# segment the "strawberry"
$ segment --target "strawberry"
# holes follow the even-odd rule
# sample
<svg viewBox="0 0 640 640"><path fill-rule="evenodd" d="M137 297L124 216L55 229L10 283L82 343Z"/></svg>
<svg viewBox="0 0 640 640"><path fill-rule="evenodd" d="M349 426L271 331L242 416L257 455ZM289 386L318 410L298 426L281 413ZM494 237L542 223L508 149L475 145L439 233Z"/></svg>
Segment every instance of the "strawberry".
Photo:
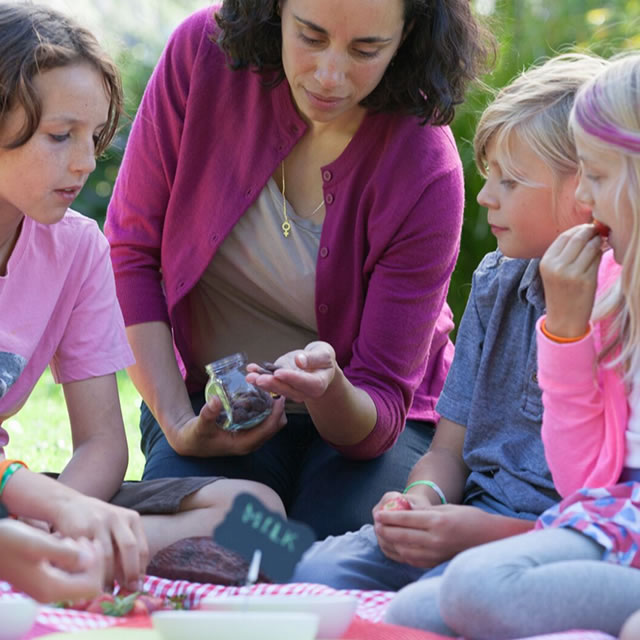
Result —
<svg viewBox="0 0 640 640"><path fill-rule="evenodd" d="M148 616L150 612L145 603L139 596L133 603L133 608L125 615L130 616L141 615Z"/></svg>
<svg viewBox="0 0 640 640"><path fill-rule="evenodd" d="M164 598L147 593L142 592L138 597L137 603L138 602L142 603L145 607L148 614L154 611L159 610L165 607L166 603Z"/></svg>
<svg viewBox="0 0 640 640"><path fill-rule="evenodd" d="M135 592L123 597L118 595L114 597L112 602L105 602L101 603L103 615L119 617L128 615L134 607L136 599L140 592Z"/></svg>
<svg viewBox="0 0 640 640"><path fill-rule="evenodd" d="M610 232L610 228L599 220L594 219L593 221L594 227L597 232L601 237L606 238L608 237Z"/></svg>
<svg viewBox="0 0 640 640"><path fill-rule="evenodd" d="M115 601L115 596L108 593L104 593L97 596L91 600L84 610L90 613L105 614L105 607L111 607Z"/></svg>
<svg viewBox="0 0 640 640"><path fill-rule="evenodd" d="M400 496L401 497L394 498L388 501L383 505L382 509L391 511L410 510L412 509L411 503L404 497Z"/></svg>

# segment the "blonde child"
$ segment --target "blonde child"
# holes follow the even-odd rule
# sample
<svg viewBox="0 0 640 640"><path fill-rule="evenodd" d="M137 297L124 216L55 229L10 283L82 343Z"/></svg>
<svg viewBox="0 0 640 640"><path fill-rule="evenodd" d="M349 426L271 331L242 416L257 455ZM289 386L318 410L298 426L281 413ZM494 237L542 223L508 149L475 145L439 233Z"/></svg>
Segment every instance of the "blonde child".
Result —
<svg viewBox="0 0 640 640"><path fill-rule="evenodd" d="M469 638L515 638L578 628L599 630L618 636L626 619L637 609L640 586L640 375L640 117L640 55L636 53L618 58L580 90L570 118L582 171L576 197L592 210L598 225L580 225L561 234L545 254L540 267L547 299L547 314L538 324L539 374L545 409L542 432L550 468L564 500L541 516L536 531L469 551L453 562L445 574L440 594L441 615L452 631ZM608 231L608 251L603 252L600 230ZM624 630L628 639L638 624L637 617Z"/></svg>
<svg viewBox="0 0 640 640"><path fill-rule="evenodd" d="M116 68L89 32L56 11L35 5L1 3L0 14L0 500L11 514L37 522L46 530L78 540L84 537L101 543L106 581L114 576L128 588L136 588L150 556L163 547L187 536L209 535L239 491L254 491L271 509L283 511L282 504L273 491L257 483L206 478L122 484L128 455L114 372L133 363L116 297L107 243L94 221L68 209L116 131L123 96ZM9 440L2 423L22 406L49 362L56 380L63 384L73 441L73 455L57 480L27 470L24 462L5 459L3 448ZM10 552L0 544L1 567Z"/></svg>
<svg viewBox="0 0 640 640"><path fill-rule="evenodd" d="M488 211L488 221L499 248L486 256L475 271L470 297L457 334L455 357L437 406L440 417L432 446L410 473L405 493L412 510L392 511L384 506L400 497L396 491L385 494L373 511L374 524L350 534L320 543L303 558L293 579L324 582L337 588L401 589L387 611L387 621L408 626L429 626L437 608L435 602L445 563L467 548L532 529L538 515L558 501L539 436L542 413L541 393L536 380L535 322L544 313L545 301L538 270L539 259L560 232L590 218L590 211L574 201L578 165L573 143L568 133L568 117L577 89L606 63L600 58L576 55L559 57L525 73L504 89L482 115L474 142L478 166L487 180L477 199Z"/></svg>

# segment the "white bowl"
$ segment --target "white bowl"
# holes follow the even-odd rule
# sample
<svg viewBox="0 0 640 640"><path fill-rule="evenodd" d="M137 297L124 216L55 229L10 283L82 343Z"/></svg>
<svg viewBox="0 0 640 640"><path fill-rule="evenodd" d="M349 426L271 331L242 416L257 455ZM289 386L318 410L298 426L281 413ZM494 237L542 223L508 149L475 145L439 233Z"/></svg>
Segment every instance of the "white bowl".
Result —
<svg viewBox="0 0 640 640"><path fill-rule="evenodd" d="M333 595L267 595L251 595L217 596L212 594L202 599L199 607L205 610L232 611L304 612L316 614L319 618L319 624L317 634L318 638L339 638L345 632L354 616L358 602L355 596L339 594Z"/></svg>
<svg viewBox="0 0 640 640"><path fill-rule="evenodd" d="M0 640L17 640L27 633L33 625L38 614L39 606L34 600L26 597L4 597L0 602Z"/></svg>
<svg viewBox="0 0 640 640"><path fill-rule="evenodd" d="M158 611L151 614L153 627L164 640L314 640L318 626L318 615L308 613L225 611L187 610Z"/></svg>

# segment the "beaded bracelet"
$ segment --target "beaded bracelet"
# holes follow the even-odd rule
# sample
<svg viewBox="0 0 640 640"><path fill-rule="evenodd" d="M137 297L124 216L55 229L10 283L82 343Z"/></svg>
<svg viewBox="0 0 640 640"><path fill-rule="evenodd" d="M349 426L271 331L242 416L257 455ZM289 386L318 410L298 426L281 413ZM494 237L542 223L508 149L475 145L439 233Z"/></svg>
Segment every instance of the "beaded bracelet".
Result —
<svg viewBox="0 0 640 640"><path fill-rule="evenodd" d="M435 491L435 492L439 497L442 504L447 504L447 501L443 491L436 483L428 480L418 480L411 483L404 489L403 494L405 494L413 487L419 485L423 485L428 486Z"/></svg>
<svg viewBox="0 0 640 640"><path fill-rule="evenodd" d="M0 463L0 495L1 495L9 479L15 472L21 468L28 468L26 464L19 460L5 460Z"/></svg>

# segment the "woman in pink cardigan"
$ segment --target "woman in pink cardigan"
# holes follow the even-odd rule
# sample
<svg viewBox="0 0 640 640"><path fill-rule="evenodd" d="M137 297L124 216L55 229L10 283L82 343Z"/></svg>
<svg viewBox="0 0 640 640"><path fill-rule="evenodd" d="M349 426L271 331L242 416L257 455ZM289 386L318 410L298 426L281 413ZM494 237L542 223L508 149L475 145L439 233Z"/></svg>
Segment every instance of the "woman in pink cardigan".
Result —
<svg viewBox="0 0 640 640"><path fill-rule="evenodd" d="M189 17L172 35L149 83L134 124L109 209L105 231L111 243L117 290L136 364L128 370L144 401L141 424L146 479L190 475L257 479L278 491L291 517L311 524L319 537L355 529L371 519L371 509L386 489L403 487L411 467L429 446L436 418L435 405L452 358L452 316L445 299L458 252L464 198L460 157L448 126L466 86L482 67L485 39L467 0L260 0L225 0L215 14L210 7ZM205 404L206 365L236 352L246 352L250 363L273 360L281 367L273 374L250 367L249 381L280 396L270 417L250 430L228 432L215 425L222 406L216 398Z"/></svg>

